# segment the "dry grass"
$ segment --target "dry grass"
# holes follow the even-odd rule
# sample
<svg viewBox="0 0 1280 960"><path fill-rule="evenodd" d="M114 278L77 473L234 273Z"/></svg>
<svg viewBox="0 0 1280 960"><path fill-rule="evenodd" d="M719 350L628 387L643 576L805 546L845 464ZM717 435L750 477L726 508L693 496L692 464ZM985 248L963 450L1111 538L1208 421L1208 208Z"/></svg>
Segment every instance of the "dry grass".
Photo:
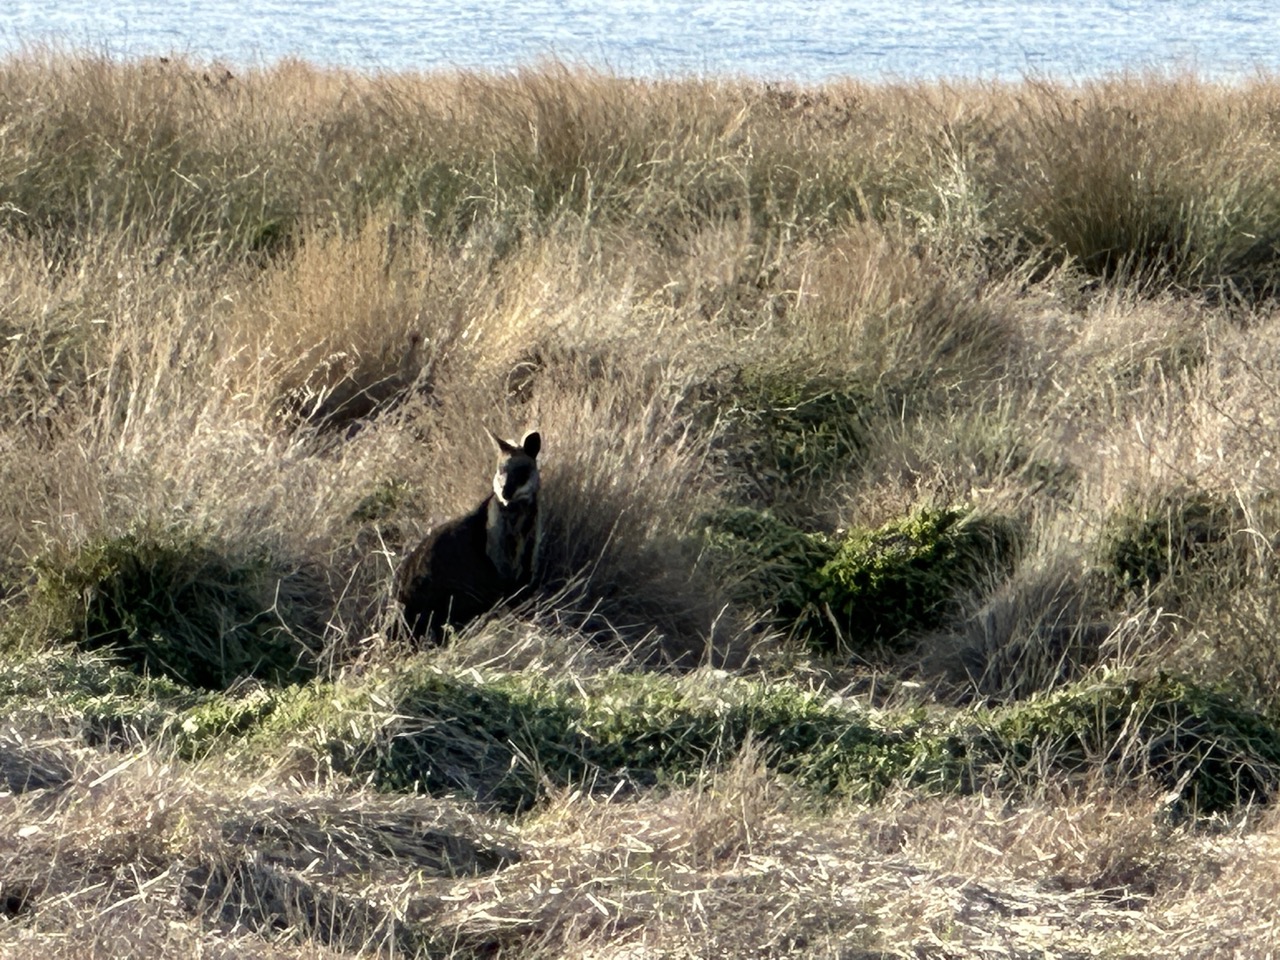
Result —
<svg viewBox="0 0 1280 960"><path fill-rule="evenodd" d="M534 811L504 818L463 797L394 796L299 762L251 772L151 735L200 699L154 659L147 679L82 665L67 645L93 645L88 612L108 582L92 552L160 532L211 551L210 570L250 570L271 588L246 625L231 601L192 619L212 650L249 625L300 649L335 700L408 658L486 683L516 672L569 684L707 664L852 703L886 706L903 728L958 722L981 705L1015 705L1094 676L1174 674L1229 696L1269 731L1277 724L1278 344L1280 81L1221 86L1189 76L1132 76L1080 83L787 86L709 79L635 80L548 64L507 74L359 75L286 62L240 75L179 59L128 63L35 50L0 62L0 690L11 727L0 738L0 952L17 957L148 956L1268 956L1275 953L1276 817L1244 807L1211 821L1098 756L1072 777L1020 768L1017 793L975 782L968 797L898 789L874 807L820 802L766 761L767 743L683 779L614 793L548 782ZM921 507L957 505L1012 519L1028 532L1019 568L968 579L937 628L876 646L839 623L840 652L817 653L767 599L744 600L727 574L753 561L715 556L708 533L724 510L762 510L812 544L888 523ZM538 587L524 605L466 629L443 649L409 652L389 634L388 586L398 558L432 524L483 497L492 463L484 425L509 435L541 430L546 536ZM287 757L329 756L301 719ZM275 681L232 683L230 717ZM539 774L533 732L510 745ZM125 696L148 723L111 713Z"/></svg>
<svg viewBox="0 0 1280 960"><path fill-rule="evenodd" d="M348 955L647 957L652 956L1158 956L1266 956L1278 946L1273 922L1275 817L1198 829L1168 825L1162 799L1097 783L1013 803L998 796L922 800L903 794L875 806L820 811L762 772L753 748L694 787L629 799L564 793L514 829L443 803L354 792L323 794L284 787L267 774L250 783L162 762L152 754L92 758L68 743L45 741L44 749L60 750L73 773L59 788L4 798L3 903L0 943L10 956L210 956L309 957Z"/></svg>

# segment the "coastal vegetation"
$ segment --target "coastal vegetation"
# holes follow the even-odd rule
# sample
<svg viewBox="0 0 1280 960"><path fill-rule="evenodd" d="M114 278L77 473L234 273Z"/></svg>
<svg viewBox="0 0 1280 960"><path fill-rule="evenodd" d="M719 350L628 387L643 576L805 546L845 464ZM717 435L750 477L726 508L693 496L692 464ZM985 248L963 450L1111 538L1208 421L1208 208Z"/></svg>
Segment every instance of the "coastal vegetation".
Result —
<svg viewBox="0 0 1280 960"><path fill-rule="evenodd" d="M14 957L657 957L1266 956L1280 948L1272 916L1280 879L1280 593L1280 81L1149 74L1078 81L787 84L728 78L628 78L552 62L500 73L360 74L287 61L245 71L175 57L132 61L36 49L0 60L0 953ZM539 430L543 538L533 590L432 645L408 642L390 598L396 565L434 523L473 508L490 486L489 426L503 437Z"/></svg>

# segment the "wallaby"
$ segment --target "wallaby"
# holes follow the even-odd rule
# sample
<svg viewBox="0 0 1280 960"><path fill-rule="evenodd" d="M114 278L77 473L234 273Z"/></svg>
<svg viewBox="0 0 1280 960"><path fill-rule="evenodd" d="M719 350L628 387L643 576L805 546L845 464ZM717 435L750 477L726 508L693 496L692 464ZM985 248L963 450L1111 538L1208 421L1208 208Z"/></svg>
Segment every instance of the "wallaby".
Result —
<svg viewBox="0 0 1280 960"><path fill-rule="evenodd" d="M541 447L540 433L528 432L519 445L508 442L488 431L500 451L490 495L469 513L433 528L403 562L397 574L396 593L412 636L418 639L431 632L435 635L446 624L459 626L482 614L530 584L540 529L537 502L540 480L536 459Z"/></svg>

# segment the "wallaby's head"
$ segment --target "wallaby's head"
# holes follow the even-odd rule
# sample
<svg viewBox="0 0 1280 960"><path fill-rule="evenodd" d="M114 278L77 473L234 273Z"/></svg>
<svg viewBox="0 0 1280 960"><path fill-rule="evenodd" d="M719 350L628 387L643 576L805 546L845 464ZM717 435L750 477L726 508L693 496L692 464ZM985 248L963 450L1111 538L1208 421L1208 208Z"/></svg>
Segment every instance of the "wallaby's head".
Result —
<svg viewBox="0 0 1280 960"><path fill-rule="evenodd" d="M518 502L531 502L535 499L540 483L536 460L541 444L539 432L528 432L519 445L503 440L490 430L490 434L499 449L497 466L493 480L494 493L502 507Z"/></svg>

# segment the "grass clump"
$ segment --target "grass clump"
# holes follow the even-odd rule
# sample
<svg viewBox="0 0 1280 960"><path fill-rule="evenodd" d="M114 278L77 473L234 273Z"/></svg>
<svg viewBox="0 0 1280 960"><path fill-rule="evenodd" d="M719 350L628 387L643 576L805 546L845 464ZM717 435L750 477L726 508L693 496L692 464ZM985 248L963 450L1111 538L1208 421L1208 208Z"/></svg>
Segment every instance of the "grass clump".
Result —
<svg viewBox="0 0 1280 960"><path fill-rule="evenodd" d="M1229 581L1239 581L1244 573L1243 559L1238 548L1238 535L1247 528L1247 520L1238 502L1208 491L1177 487L1144 502L1132 502L1121 507L1109 519L1101 544L1101 572L1120 596L1156 593L1162 602L1176 602L1191 581L1206 575L1220 586L1227 586Z"/></svg>
<svg viewBox="0 0 1280 960"><path fill-rule="evenodd" d="M802 504L806 497L828 480L847 478L858 471L858 455L865 447L870 396L855 385L837 378L811 376L795 371L746 368L737 371L715 404L720 446L725 450L729 465L751 501L783 508L789 503Z"/></svg>
<svg viewBox="0 0 1280 960"><path fill-rule="evenodd" d="M109 649L135 671L167 677L184 684L210 689L223 689L239 678L251 677L274 683L294 682L313 673L313 647L299 637L298 623L291 623L290 610L281 606L281 576L265 557L238 557L207 535L174 529L139 528L120 535L95 537L65 554L49 553L37 561L33 612L47 618L50 634L86 650Z"/></svg>
<svg viewBox="0 0 1280 960"><path fill-rule="evenodd" d="M1222 108L1239 95L1186 77L1172 80L1114 78L1089 83L1074 92L1037 84L1038 109L1025 122L1027 175L1017 209L1028 235L1042 239L1101 276L1136 276L1197 289L1224 287L1257 295L1276 291L1276 241L1280 233L1280 207L1274 189L1275 161L1263 144L1275 121L1266 115L1265 98L1246 95L1234 110Z"/></svg>

